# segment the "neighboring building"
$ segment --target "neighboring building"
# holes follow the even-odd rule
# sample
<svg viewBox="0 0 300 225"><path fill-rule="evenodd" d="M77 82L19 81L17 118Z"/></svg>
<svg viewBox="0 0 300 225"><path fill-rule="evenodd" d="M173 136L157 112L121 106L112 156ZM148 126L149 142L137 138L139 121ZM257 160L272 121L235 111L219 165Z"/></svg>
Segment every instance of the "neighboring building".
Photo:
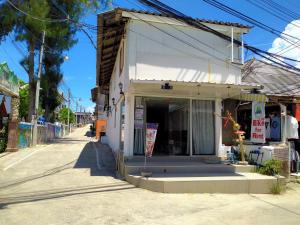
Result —
<svg viewBox="0 0 300 225"><path fill-rule="evenodd" d="M8 131L8 137L7 150L12 151L17 150L17 134L16 132L18 124L19 110L19 81L16 75L11 71L6 62L0 64L0 93L1 97L0 114L0 129L2 129L3 125L7 123L9 124Z"/></svg>
<svg viewBox="0 0 300 225"><path fill-rule="evenodd" d="M242 81L259 84L265 87L261 90L257 91L255 95L260 96L265 95L267 98L260 98L261 101L265 102L265 125L266 129L265 136L265 143L257 144L253 144L250 137L251 127L251 105L249 101L256 100L251 98L246 101L236 102L232 105L236 110L237 119L242 126L242 130L246 131L246 137L247 149L248 151L256 149L260 146L264 154L264 159L270 159L272 156L281 160L284 161L286 173L288 172L290 164L289 162L289 148L293 148L300 153L299 129L300 113L300 73L295 72L266 62L261 60L254 59L245 63L243 70ZM292 146L288 145L288 141L292 141ZM295 168L291 168L293 173Z"/></svg>
<svg viewBox="0 0 300 225"><path fill-rule="evenodd" d="M93 119L93 116L91 112L75 112L75 117L76 125L83 125L92 123Z"/></svg>
<svg viewBox="0 0 300 225"><path fill-rule="evenodd" d="M242 82L241 69L243 49L208 32L194 28L173 18L165 17L159 14L123 9L117 9L98 15L97 82L97 87L92 90L93 99L96 103L96 116L104 111L107 116L107 136L109 146L116 152L122 151L126 158L140 155L144 153L146 123L158 123L158 129L153 156L196 156L214 159L222 157L222 120L218 115L222 115L222 103L224 99L240 95L242 89L260 89L261 85L249 85ZM199 20L206 25L224 34L231 35L236 39L242 40L242 36L249 31L249 27L240 24L205 20Z"/></svg>

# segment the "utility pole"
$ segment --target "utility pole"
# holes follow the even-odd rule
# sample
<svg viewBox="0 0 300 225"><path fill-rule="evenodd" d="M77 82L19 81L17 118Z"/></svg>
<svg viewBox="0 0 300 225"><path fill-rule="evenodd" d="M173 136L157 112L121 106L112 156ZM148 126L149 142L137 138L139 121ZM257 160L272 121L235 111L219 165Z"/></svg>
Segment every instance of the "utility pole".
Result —
<svg viewBox="0 0 300 225"><path fill-rule="evenodd" d="M67 122L69 131L70 133L70 89L68 89L68 113Z"/></svg>
<svg viewBox="0 0 300 225"><path fill-rule="evenodd" d="M35 110L33 124L33 145L34 147L37 143L37 120L39 103L40 87L40 80L42 67L42 63L44 50L45 34L45 31L43 31L42 38L42 43L40 51L39 61L37 79L36 89L35 104Z"/></svg>
<svg viewBox="0 0 300 225"><path fill-rule="evenodd" d="M78 119L77 121L77 118L78 104L78 100L76 100L76 104L75 117L75 122L77 128Z"/></svg>

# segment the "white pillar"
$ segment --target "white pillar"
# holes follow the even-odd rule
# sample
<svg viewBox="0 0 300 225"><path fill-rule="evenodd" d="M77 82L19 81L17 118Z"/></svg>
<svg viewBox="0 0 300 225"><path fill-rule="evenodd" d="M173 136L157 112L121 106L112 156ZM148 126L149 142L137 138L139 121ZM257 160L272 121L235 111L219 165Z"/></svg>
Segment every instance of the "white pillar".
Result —
<svg viewBox="0 0 300 225"><path fill-rule="evenodd" d="M234 34L233 27L231 27L231 62L234 62Z"/></svg>
<svg viewBox="0 0 300 225"><path fill-rule="evenodd" d="M190 146L189 144L190 150L190 156L194 155L193 154L193 140L192 125L193 127L192 122L193 122L192 119L192 99L190 99L189 102L189 110L190 108L189 113L190 111L189 116L189 130L190 132L189 137L190 141L189 139Z"/></svg>
<svg viewBox="0 0 300 225"><path fill-rule="evenodd" d="M219 116L222 115L222 100L220 99L216 99L215 102L215 147L216 151L215 154L216 156L220 156L221 152L220 149L222 145L222 118Z"/></svg>
<svg viewBox="0 0 300 225"><path fill-rule="evenodd" d="M241 63L244 64L244 46L243 33L241 35L241 45L242 43L241 48Z"/></svg>
<svg viewBox="0 0 300 225"><path fill-rule="evenodd" d="M125 134L124 141L124 156L133 156L133 152L134 134L134 97L133 95L125 94L125 126L124 130Z"/></svg>

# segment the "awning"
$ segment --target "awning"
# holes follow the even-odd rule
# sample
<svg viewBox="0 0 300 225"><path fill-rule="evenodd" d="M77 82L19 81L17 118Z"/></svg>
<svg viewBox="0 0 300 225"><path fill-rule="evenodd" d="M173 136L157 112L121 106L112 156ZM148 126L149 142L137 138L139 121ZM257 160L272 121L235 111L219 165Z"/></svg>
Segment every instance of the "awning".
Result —
<svg viewBox="0 0 300 225"><path fill-rule="evenodd" d="M269 101L268 97L266 95L262 94L253 94L247 93L243 93L239 95L234 98L240 100L245 101L253 101L265 103Z"/></svg>

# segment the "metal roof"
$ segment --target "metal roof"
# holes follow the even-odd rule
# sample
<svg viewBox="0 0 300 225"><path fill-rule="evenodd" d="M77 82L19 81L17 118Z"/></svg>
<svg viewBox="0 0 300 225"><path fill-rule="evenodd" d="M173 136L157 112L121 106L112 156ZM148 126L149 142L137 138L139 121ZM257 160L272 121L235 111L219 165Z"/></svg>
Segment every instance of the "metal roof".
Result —
<svg viewBox="0 0 300 225"><path fill-rule="evenodd" d="M202 23L208 23L213 24L226 26L230 26L242 28L246 28L248 29L253 27L251 26L245 25L238 23L225 21L213 20L206 19L194 18L194 20L195 20ZM120 8L116 8L116 10L118 9L123 11L135 13L139 13L144 14L158 16L167 17L171 18L170 16L164 15L160 13L156 12L152 12L141 10L132 9Z"/></svg>
<svg viewBox="0 0 300 225"><path fill-rule="evenodd" d="M259 84L265 87L259 92L271 96L296 97L300 97L300 74L286 69L260 60L254 59L247 62L244 66L242 72L242 81L246 82Z"/></svg>

